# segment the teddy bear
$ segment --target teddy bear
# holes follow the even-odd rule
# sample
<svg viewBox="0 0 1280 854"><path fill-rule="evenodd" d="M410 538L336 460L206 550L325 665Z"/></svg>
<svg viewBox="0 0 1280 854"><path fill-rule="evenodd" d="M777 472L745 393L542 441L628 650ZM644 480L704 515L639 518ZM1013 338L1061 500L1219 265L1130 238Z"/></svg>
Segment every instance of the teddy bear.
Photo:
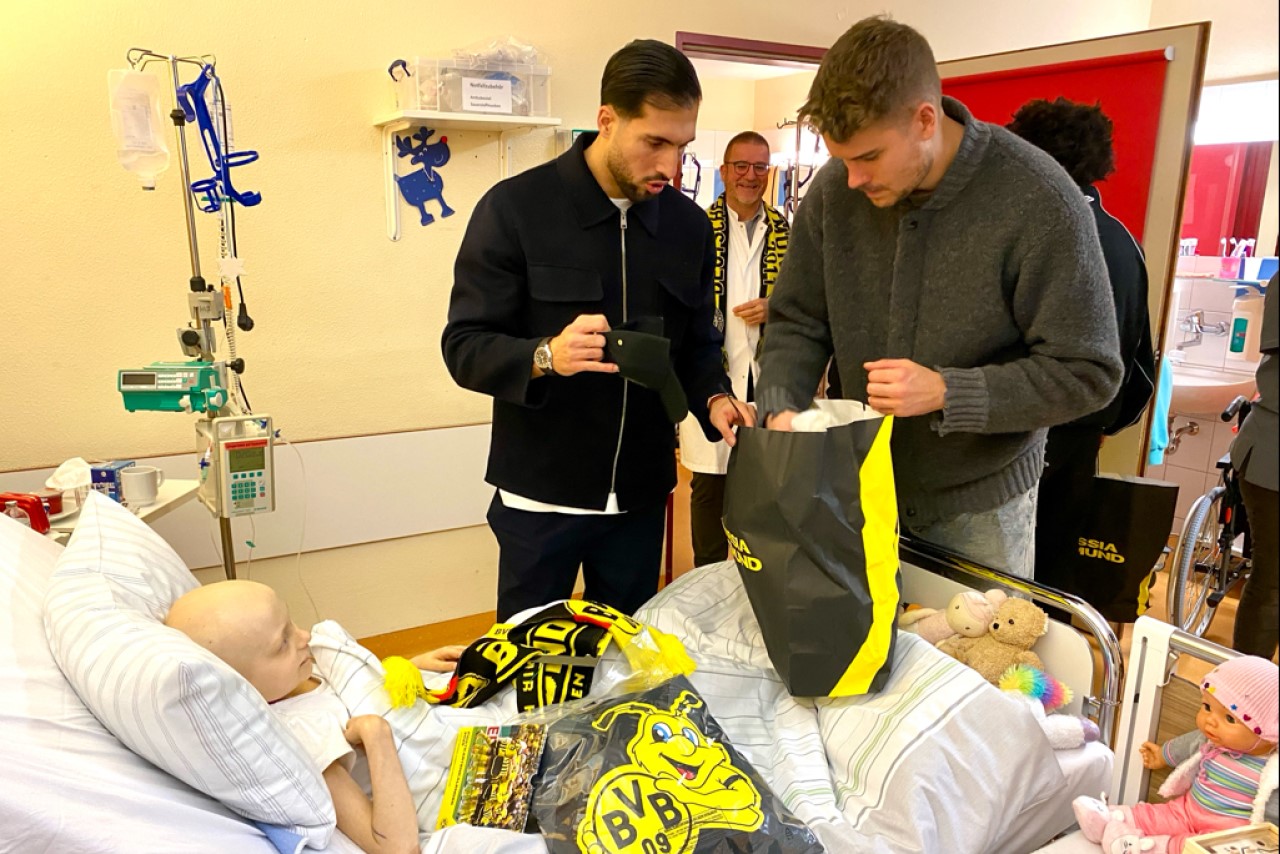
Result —
<svg viewBox="0 0 1280 854"><path fill-rule="evenodd" d="M978 671L987 681L995 685L1006 670L1013 665L1025 664L1044 671L1042 660L1030 649L1048 630L1047 613L1026 599L1008 598L999 607L985 634L976 638L952 637L938 646L941 650Z"/></svg>
<svg viewBox="0 0 1280 854"><path fill-rule="evenodd" d="M985 633L999 606L1008 597L1003 591L992 589L984 593L974 590L964 591L956 594L945 609L918 608L901 614L898 622L899 628L915 634L934 646L957 635L974 639Z"/></svg>

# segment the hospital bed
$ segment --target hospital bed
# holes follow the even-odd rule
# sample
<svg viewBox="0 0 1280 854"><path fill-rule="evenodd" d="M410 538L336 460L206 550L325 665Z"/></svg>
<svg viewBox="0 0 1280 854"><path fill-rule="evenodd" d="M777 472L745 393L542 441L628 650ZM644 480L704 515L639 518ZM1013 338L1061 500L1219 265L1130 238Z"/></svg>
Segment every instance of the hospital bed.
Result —
<svg viewBox="0 0 1280 854"><path fill-rule="evenodd" d="M911 635L899 635L893 679L880 695L848 700L792 699L773 672L732 562L689 572L654 598L640 613L642 619L681 638L700 666L692 680L729 736L795 814L811 826L830 851L1020 852L1033 850L1071 825L1070 800L1099 791L1112 777L1112 753L1097 743L1072 751L1052 751L1031 714L966 668ZM230 851L269 854L275 850L253 825L128 751L91 715L52 661L42 623L42 598L62 547L0 517L0 784L0 851ZM1050 671L1074 687L1078 705L1110 733L1119 659L1109 627L1087 604L904 541L904 586L908 600L941 603L959 586L983 588L998 584L1074 613L1093 630L1105 666L1095 681L1093 652L1075 629L1055 624L1038 649ZM533 852L545 850L539 838L457 827L424 838L424 851ZM349 853L358 849L338 831L325 851Z"/></svg>

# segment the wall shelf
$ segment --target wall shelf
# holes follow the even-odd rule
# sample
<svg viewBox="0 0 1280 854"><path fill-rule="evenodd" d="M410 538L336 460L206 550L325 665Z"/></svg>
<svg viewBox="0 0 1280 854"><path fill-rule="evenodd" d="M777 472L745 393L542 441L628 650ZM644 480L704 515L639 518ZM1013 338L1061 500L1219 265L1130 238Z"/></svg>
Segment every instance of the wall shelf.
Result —
<svg viewBox="0 0 1280 854"><path fill-rule="evenodd" d="M375 126L383 128L390 126L398 130L411 126L424 124L463 130L484 131L503 131L527 128L558 127L562 121L556 117L537 117L512 115L450 112L419 110L401 110L381 117L375 121Z"/></svg>
<svg viewBox="0 0 1280 854"><path fill-rule="evenodd" d="M510 157L510 135L519 131L560 127L560 118L509 115L447 112L420 110L401 110L380 117L373 123L382 133L388 238L394 242L400 239L400 194L395 180L397 155L395 144L395 134L416 126L430 126L433 130L450 129L466 131L499 133L499 180L508 177Z"/></svg>

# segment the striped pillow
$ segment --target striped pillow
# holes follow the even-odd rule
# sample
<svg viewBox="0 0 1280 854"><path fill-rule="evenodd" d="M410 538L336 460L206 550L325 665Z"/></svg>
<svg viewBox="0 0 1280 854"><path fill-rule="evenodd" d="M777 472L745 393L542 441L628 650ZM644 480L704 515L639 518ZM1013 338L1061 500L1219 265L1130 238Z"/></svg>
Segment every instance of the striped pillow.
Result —
<svg viewBox="0 0 1280 854"><path fill-rule="evenodd" d="M175 599L199 585L180 558L160 536L116 502L91 492L72 537L56 565L45 600L45 628L54 658L76 692L101 723L134 752L245 817L298 832L314 848L327 845L336 824L333 803L320 773L287 729L274 718L261 695L247 681L211 653L161 622Z"/></svg>

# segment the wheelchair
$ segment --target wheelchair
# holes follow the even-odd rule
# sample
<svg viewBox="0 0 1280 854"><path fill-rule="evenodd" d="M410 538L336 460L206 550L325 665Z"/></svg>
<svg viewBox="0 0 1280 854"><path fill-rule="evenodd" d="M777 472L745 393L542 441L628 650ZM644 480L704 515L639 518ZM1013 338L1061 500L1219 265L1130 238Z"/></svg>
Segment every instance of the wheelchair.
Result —
<svg viewBox="0 0 1280 854"><path fill-rule="evenodd" d="M1221 482L1194 502L1186 518L1171 560L1167 603L1170 624L1199 637L1208 629L1222 600L1233 587L1246 581L1251 570L1251 536L1237 473L1232 469L1229 453L1217 462ZM1238 395L1220 415L1224 423L1235 419L1238 427L1247 416L1251 405L1245 397Z"/></svg>

